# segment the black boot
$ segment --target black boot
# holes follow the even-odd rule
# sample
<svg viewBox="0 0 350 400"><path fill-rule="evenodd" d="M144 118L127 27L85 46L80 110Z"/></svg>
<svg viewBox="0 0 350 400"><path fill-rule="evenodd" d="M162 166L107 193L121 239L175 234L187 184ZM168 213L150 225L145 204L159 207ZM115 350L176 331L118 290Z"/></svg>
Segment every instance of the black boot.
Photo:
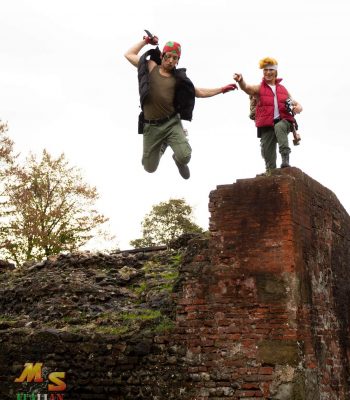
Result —
<svg viewBox="0 0 350 400"><path fill-rule="evenodd" d="M185 179L189 179L190 177L190 171L188 165L184 164L180 164L177 160L176 161L175 154L173 154L173 158L179 171L180 175Z"/></svg>
<svg viewBox="0 0 350 400"><path fill-rule="evenodd" d="M282 163L280 167L283 168L290 167L289 160L289 153L287 154L281 154L282 159Z"/></svg>

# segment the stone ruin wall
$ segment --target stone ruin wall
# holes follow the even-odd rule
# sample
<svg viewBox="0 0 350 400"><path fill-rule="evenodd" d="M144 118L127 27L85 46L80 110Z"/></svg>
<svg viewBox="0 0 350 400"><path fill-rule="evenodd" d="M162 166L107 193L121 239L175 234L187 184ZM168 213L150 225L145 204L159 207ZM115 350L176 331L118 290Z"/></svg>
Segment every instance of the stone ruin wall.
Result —
<svg viewBox="0 0 350 400"><path fill-rule="evenodd" d="M193 240L188 247L181 266L180 277L174 292L176 307L176 324L174 329L162 335L124 338L99 335L85 337L65 332L52 331L36 332L29 336L2 331L0 335L0 388L17 375L24 362L42 360L60 370L67 371L68 388L64 399L149 400L231 400L268 399L291 400L344 400L350 398L350 323L350 218L333 193L297 169L289 168L269 177L239 180L235 184L218 186L210 195L210 238ZM1 399L15 399L13 386L8 392L0 389Z"/></svg>
<svg viewBox="0 0 350 400"><path fill-rule="evenodd" d="M196 377L197 399L204 400L210 398L251 399L255 398L274 399L350 399L349 381L350 331L350 218L333 193L297 169L279 170L279 175L238 181L234 184L220 186L210 194L210 222L211 240L209 246L210 263L200 262L201 254L185 267L187 275L178 307L178 322L186 341L191 363L190 376Z"/></svg>

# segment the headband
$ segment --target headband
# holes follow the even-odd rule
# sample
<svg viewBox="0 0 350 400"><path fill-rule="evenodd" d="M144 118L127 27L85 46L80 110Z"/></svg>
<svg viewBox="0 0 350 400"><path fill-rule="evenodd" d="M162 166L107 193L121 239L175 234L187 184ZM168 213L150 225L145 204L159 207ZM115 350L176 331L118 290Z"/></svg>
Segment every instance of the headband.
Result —
<svg viewBox="0 0 350 400"><path fill-rule="evenodd" d="M264 66L263 69L269 69L276 70L278 69L278 65L268 64Z"/></svg>

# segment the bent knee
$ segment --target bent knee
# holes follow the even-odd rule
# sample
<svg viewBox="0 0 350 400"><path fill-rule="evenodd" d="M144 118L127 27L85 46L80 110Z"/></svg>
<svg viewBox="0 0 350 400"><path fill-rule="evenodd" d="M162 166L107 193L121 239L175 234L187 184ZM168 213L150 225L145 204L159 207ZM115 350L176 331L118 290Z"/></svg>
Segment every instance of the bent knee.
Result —
<svg viewBox="0 0 350 400"><path fill-rule="evenodd" d="M176 154L176 160L181 164L188 164L191 158L191 154L186 155L178 156Z"/></svg>
<svg viewBox="0 0 350 400"><path fill-rule="evenodd" d="M159 163L159 159L157 163L156 160L153 160L148 157L143 157L142 162L142 164L146 172L147 171L148 173L152 173L156 171L158 167Z"/></svg>
<svg viewBox="0 0 350 400"><path fill-rule="evenodd" d="M157 169L157 167L148 167L144 166L145 171L149 173L152 173L156 171Z"/></svg>

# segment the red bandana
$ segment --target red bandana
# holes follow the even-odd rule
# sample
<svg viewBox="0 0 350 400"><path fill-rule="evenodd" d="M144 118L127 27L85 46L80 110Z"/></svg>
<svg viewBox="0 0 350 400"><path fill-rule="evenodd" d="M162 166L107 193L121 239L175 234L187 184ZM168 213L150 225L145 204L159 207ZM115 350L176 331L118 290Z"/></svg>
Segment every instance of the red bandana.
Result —
<svg viewBox="0 0 350 400"><path fill-rule="evenodd" d="M179 43L171 41L168 41L165 45L163 49L163 54L170 52L178 55L179 58L181 55L181 46Z"/></svg>

